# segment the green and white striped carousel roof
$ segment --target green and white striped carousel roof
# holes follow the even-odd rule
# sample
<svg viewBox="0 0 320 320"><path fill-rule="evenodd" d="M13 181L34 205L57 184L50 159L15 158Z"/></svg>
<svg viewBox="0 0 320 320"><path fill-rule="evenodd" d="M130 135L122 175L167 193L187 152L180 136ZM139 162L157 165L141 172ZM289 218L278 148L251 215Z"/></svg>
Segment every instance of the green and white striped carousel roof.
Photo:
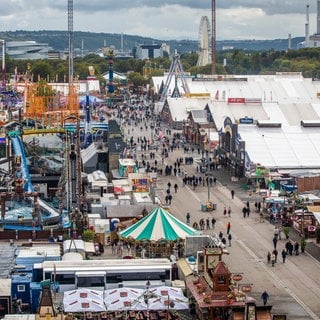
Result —
<svg viewBox="0 0 320 320"><path fill-rule="evenodd" d="M160 207L153 210L147 215L133 225L119 233L121 237L126 238L130 237L137 240L150 240L157 241L161 239L169 240L173 241L179 239L179 238L184 239L188 236L196 235L197 231L186 224L182 222L167 211Z"/></svg>

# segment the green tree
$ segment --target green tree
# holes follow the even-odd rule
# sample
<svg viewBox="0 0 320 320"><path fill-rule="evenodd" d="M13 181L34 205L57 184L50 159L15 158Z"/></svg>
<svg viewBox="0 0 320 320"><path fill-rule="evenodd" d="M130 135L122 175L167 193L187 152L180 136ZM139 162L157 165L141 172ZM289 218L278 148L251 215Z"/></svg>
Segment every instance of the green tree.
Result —
<svg viewBox="0 0 320 320"><path fill-rule="evenodd" d="M85 230L83 233L83 240L86 242L92 242L94 239L95 235L94 231L90 230Z"/></svg>
<svg viewBox="0 0 320 320"><path fill-rule="evenodd" d="M51 63L47 60L36 60L32 65L31 69L34 76L35 81L42 79L47 79L45 80L49 81L54 79L54 72Z"/></svg>
<svg viewBox="0 0 320 320"><path fill-rule="evenodd" d="M142 74L137 72L130 72L128 75L128 81L132 83L136 87L141 86L147 84L148 81L144 78Z"/></svg>

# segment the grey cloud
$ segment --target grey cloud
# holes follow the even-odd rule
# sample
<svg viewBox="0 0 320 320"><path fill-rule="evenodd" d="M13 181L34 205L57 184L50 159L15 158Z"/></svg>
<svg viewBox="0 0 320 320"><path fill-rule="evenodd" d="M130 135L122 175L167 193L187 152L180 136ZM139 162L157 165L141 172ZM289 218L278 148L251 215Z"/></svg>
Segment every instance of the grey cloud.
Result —
<svg viewBox="0 0 320 320"><path fill-rule="evenodd" d="M111 12L115 10L119 10L132 9L142 7L159 8L165 5L178 5L189 8L209 11L211 8L211 0L127 0L73 0L74 12L78 11L91 13L95 12L104 11ZM306 4L310 4L310 12L316 11L316 0L216 0L217 10L222 9L233 9L238 7L253 8L259 8L269 15L278 14L304 13L305 11ZM33 8L37 8L45 7L62 11L67 13L67 0L42 0L22 1L18 2L13 0L6 0L6 6L3 6L1 15L8 14L19 10L33 10Z"/></svg>
<svg viewBox="0 0 320 320"><path fill-rule="evenodd" d="M74 1L74 8L78 10L94 11L101 10L113 11L128 8L128 9L146 6L144 7L158 8L167 5L178 5L195 9L206 9L211 10L211 0L173 0L169 1L153 0L121 0L115 1L107 0L103 1L99 0L93 0L89 1L85 0ZM306 4L310 4L310 10L316 8L316 0L271 0L216 0L216 4L217 10L222 9L231 9L239 7L252 8L259 8L266 12L268 15L279 14L301 13L305 12L305 8Z"/></svg>

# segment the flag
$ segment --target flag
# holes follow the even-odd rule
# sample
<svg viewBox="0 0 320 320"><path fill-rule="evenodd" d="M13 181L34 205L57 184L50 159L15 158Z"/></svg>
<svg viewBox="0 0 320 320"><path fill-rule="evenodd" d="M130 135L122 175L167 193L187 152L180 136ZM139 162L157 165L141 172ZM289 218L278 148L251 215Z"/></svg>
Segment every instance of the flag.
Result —
<svg viewBox="0 0 320 320"><path fill-rule="evenodd" d="M219 90L217 90L215 95L215 99L218 100L219 98Z"/></svg>

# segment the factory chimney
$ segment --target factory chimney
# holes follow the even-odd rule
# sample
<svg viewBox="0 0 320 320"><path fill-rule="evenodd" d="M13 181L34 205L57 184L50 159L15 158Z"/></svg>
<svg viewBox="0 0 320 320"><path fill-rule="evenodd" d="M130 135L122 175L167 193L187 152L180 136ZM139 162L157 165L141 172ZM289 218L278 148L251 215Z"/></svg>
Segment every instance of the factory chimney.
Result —
<svg viewBox="0 0 320 320"><path fill-rule="evenodd" d="M317 3L317 34L320 34L320 0L318 0Z"/></svg>
<svg viewBox="0 0 320 320"><path fill-rule="evenodd" d="M291 47L292 43L291 45L292 39L291 34L288 34L288 49L291 50Z"/></svg>
<svg viewBox="0 0 320 320"><path fill-rule="evenodd" d="M309 5L306 5L306 17L305 32L305 44L306 48L308 46L309 38Z"/></svg>

